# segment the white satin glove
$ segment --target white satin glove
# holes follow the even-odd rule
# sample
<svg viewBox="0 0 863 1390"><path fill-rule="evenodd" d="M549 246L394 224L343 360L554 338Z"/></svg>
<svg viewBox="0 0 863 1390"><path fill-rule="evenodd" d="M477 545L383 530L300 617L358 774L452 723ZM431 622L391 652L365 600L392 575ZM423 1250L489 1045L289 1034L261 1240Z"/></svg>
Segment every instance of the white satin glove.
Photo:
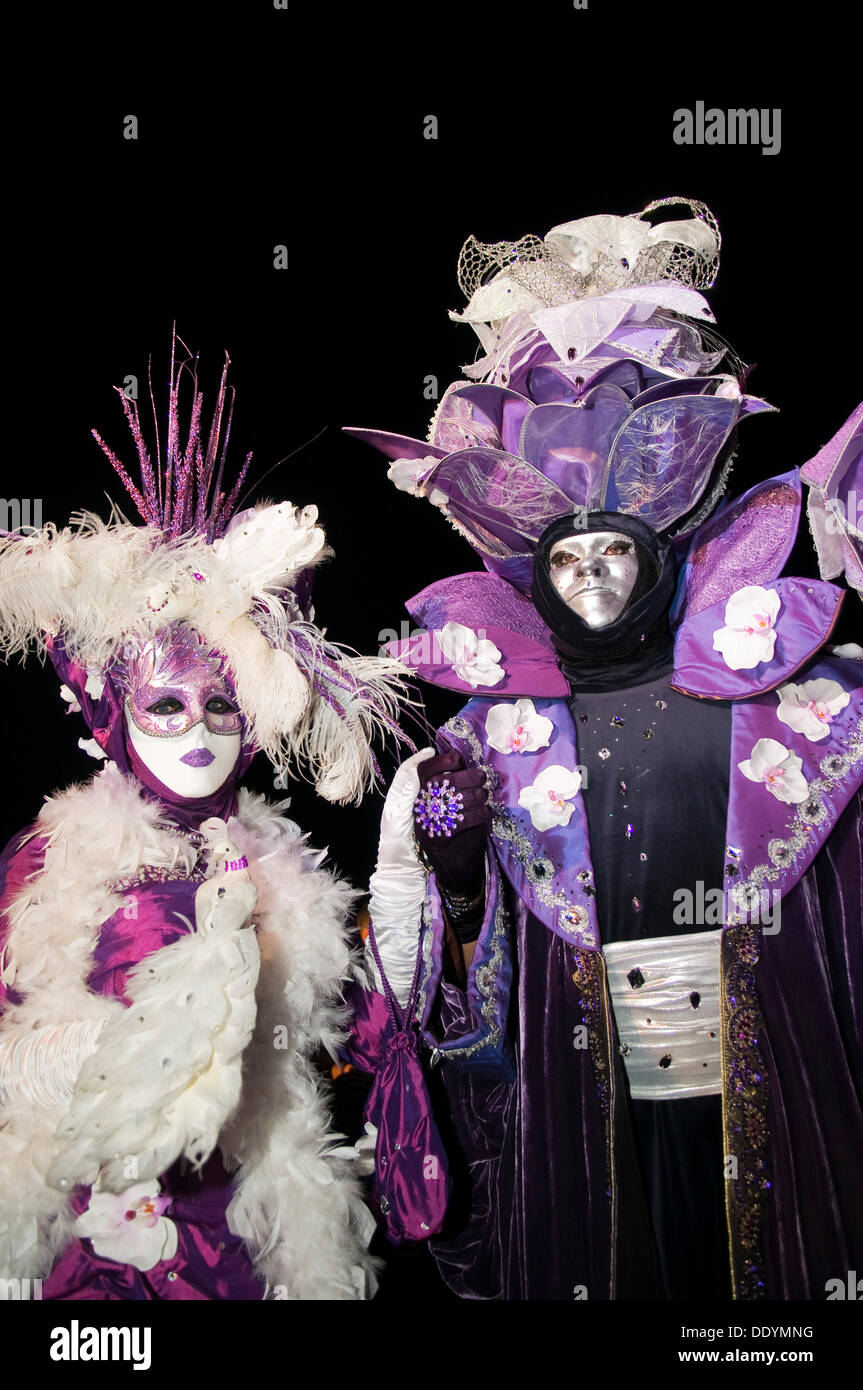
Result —
<svg viewBox="0 0 863 1390"><path fill-rule="evenodd" d="M414 804L420 789L418 764L436 755L436 749L428 747L409 758L397 769L386 798L382 815L377 866L369 884L371 894L369 906L378 952L391 988L402 1007L407 1003L415 970L423 907L427 891L427 875L417 855L414 836ZM365 952L376 990L383 992L382 983L368 943Z"/></svg>

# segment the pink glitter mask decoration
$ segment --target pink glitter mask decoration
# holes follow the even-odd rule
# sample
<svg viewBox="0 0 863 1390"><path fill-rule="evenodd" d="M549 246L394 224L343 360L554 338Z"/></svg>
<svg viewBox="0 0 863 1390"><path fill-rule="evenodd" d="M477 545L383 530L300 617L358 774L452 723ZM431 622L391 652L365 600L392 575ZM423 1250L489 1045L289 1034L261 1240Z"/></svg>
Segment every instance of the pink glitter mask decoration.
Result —
<svg viewBox="0 0 863 1390"><path fill-rule="evenodd" d="M209 651L198 633L182 624L173 624L164 629L135 656L126 657L121 678L128 693L127 710L136 728L142 733L153 737L170 738L181 736L199 723L204 723L213 734L238 735L242 733L241 719L232 687L221 671L221 657L217 652Z"/></svg>

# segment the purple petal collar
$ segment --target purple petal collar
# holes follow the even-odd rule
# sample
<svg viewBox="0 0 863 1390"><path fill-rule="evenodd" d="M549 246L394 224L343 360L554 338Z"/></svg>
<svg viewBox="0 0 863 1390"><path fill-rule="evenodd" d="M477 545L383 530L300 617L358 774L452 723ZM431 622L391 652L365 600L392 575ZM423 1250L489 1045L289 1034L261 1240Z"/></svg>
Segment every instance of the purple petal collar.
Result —
<svg viewBox="0 0 863 1390"><path fill-rule="evenodd" d="M721 652L714 650L714 634L725 625L725 599L718 601L682 623L675 637L675 667L670 683L674 689L699 698L735 700L748 698L771 690L791 678L826 642L835 624L846 592L834 585L820 581L789 577L773 581L770 587L779 593L781 605L775 625L776 641L772 658L758 663L754 668L734 670L727 665Z"/></svg>

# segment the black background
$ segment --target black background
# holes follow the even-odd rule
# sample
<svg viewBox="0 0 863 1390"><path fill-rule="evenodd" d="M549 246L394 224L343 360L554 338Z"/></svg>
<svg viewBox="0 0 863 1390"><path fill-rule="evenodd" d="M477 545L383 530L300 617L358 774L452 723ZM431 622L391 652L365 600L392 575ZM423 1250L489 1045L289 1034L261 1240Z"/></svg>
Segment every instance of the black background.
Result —
<svg viewBox="0 0 863 1390"><path fill-rule="evenodd" d="M118 8L107 21L69 19L67 60L32 88L13 142L15 255L7 261L14 357L6 375L11 451L3 461L2 495L41 498L43 519L63 524L76 508L107 510L106 494L135 512L89 432L95 426L123 460L135 456L113 387L135 373L143 390L150 353L157 395L166 382L172 324L201 358L201 379L212 401L226 349L237 394L233 429L234 463L254 449L253 480L287 455L257 495L317 505L337 559L317 576L316 615L332 636L368 653L405 618L404 600L444 574L480 567L474 554L433 508L392 488L381 455L339 433L342 425L372 426L424 437L435 403L423 396L428 374L444 389L479 346L469 328L448 321L446 310L464 307L455 277L459 248L470 232L489 242L538 232L579 215L635 212L653 198L679 193L705 200L719 218L724 242L719 280L709 295L720 329L754 370L749 386L781 411L745 422L731 491L807 460L845 419L859 396L858 190L850 170L857 129L846 80L854 40L841 13L823 5L802 24L782 7L699 9L593 0L580 12L564 1L507 9L467 5L323 7L291 2L287 12L263 3L210 10L191 5ZM2 840L36 815L44 794L94 770L76 744L85 731L78 716L65 717L52 671L3 671L4 724L20 772L2 806ZM782 108L781 152L764 156L757 147L682 147L672 141L674 110L702 99L709 106ZM291 788L292 812L357 883L365 883L373 861L379 801L371 796L361 810L329 807L302 784ZM455 709L455 696L426 696L434 723ZM794 557L796 572L816 573L807 536ZM272 774L259 759L248 780L272 791ZM850 597L841 636L859 625L859 605ZM288 245L288 270L273 269L273 247ZM124 140L124 116L138 117L138 140ZM438 117L438 139L423 138L427 115Z"/></svg>
<svg viewBox="0 0 863 1390"><path fill-rule="evenodd" d="M158 395L166 382L172 323L201 358L201 380L212 402L226 349L237 396L233 427L235 465L252 448L254 480L287 455L256 495L317 505L337 559L317 576L316 616L333 637L368 653L405 618L404 600L446 574L480 567L473 553L431 506L394 491L381 455L339 433L342 425L364 425L424 436L435 403L423 395L427 375L444 388L476 354L474 335L445 316L463 305L455 277L459 247L471 232L486 241L515 238L594 212L632 213L654 198L679 193L706 201L718 218L724 239L719 280L709 296L720 329L754 370L748 387L781 411L745 422L731 492L806 461L840 427L859 397L859 124L854 107L854 14L837 6L687 6L590 0L586 11L566 3L329 6L260 1L222 6L149 4L45 17L45 32L8 59L24 81L8 138L6 298L6 439L0 493L42 499L43 519L63 524L75 509L107 510L106 494L135 514L89 431L95 427L127 462L134 454L113 387L133 373L144 383L150 353ZM53 672L32 662L2 671L3 726L12 764L2 804L1 842L35 817L45 794L95 770L75 742L87 734L78 716L65 716ZM380 798L358 809L329 807L302 784L291 787L292 813L360 887L373 867ZM682 147L672 142L673 112L701 100L714 107L782 108L782 152L766 156L756 147ZM849 595L838 640L860 638L860 603ZM426 703L434 724L455 710L457 697L431 692ZM796 573L817 573L806 535L793 556ZM272 795L272 773L259 758L247 780ZM124 140L124 116L138 117L138 140ZM278 244L288 246L289 269L272 268ZM438 117L438 139L423 138L428 115Z"/></svg>

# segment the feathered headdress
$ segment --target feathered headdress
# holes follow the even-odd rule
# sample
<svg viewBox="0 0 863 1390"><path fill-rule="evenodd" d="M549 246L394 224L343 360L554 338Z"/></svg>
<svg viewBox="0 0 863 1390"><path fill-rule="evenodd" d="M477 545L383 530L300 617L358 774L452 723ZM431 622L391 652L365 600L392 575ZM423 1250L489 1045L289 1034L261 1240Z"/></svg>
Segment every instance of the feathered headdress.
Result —
<svg viewBox="0 0 863 1390"><path fill-rule="evenodd" d="M203 428L203 398L189 357L178 363L174 336L165 454L156 428L156 455L152 460L142 432L137 405L117 388L137 448L139 482L93 430L146 524L137 527L115 511L107 524L91 513L77 514L64 530L50 524L28 535L0 533L0 651L5 657L34 648L43 655L59 642L66 656L97 680L122 671L131 645L143 644L170 624L188 624L223 658L231 676L248 739L284 773L291 766L307 769L321 795L332 801L358 800L379 771L370 743L377 732L389 733L406 742L395 724L403 688L395 660L359 656L327 640L313 621L304 599L310 570L330 555L314 506L299 510L288 502L236 511L251 454L230 489L225 479L233 400L228 409L227 358L210 427ZM180 385L185 372L192 376L192 407L185 439L181 439Z"/></svg>

